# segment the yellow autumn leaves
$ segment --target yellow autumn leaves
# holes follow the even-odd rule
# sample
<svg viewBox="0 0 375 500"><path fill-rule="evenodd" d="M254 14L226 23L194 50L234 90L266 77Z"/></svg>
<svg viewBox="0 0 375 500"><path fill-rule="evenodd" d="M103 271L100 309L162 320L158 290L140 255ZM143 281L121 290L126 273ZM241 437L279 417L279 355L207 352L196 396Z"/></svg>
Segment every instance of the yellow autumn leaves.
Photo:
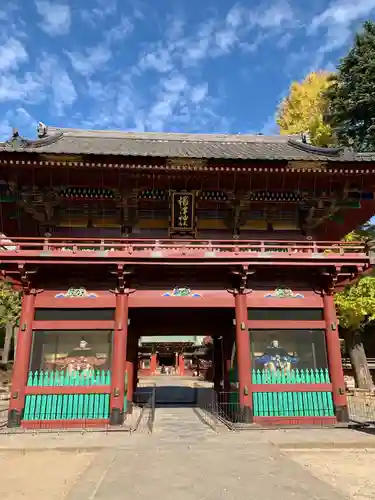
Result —
<svg viewBox="0 0 375 500"><path fill-rule="evenodd" d="M281 134L304 134L308 135L310 144L324 147L332 145L334 141L331 127L324 120L328 105L324 93L329 88L331 73L324 71L311 72L302 82L293 82L290 87L289 95L281 103L277 112L277 124L279 125Z"/></svg>

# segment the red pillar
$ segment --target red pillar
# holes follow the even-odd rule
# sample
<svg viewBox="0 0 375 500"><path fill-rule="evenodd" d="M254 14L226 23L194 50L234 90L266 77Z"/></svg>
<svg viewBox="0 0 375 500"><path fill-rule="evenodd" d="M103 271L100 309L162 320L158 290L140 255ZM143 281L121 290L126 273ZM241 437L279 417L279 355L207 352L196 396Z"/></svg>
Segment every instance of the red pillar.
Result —
<svg viewBox="0 0 375 500"><path fill-rule="evenodd" d="M247 422L252 421L253 414L252 409L251 376L250 338L249 338L246 294L238 293L234 295L235 305L236 333L236 348L237 366L239 386L239 399L241 410L243 413L243 420Z"/></svg>
<svg viewBox="0 0 375 500"><path fill-rule="evenodd" d="M156 353L155 353L151 355L150 364L150 374L151 376L155 375L157 367L157 357Z"/></svg>
<svg viewBox="0 0 375 500"><path fill-rule="evenodd" d="M222 351L222 368L223 372L222 389L227 394L230 390L230 376L231 364L233 344L233 336L228 333L223 336Z"/></svg>
<svg viewBox="0 0 375 500"><path fill-rule="evenodd" d="M110 425L122 425L124 418L125 379L127 353L128 321L128 294L118 293L116 296L116 305L115 328L113 343L111 394L110 401Z"/></svg>
<svg viewBox="0 0 375 500"><path fill-rule="evenodd" d="M34 318L35 294L24 294L22 300L22 308L19 326L16 355L12 375L12 380L11 397L8 416L8 427L19 427L22 419L25 402L25 389L27 381L29 368L32 345L32 323Z"/></svg>
<svg viewBox="0 0 375 500"><path fill-rule="evenodd" d="M179 358L179 372L180 376L184 376L185 374L185 359L182 353L181 355L180 353Z"/></svg>
<svg viewBox="0 0 375 500"><path fill-rule="evenodd" d="M223 360L222 343L222 339L217 338L213 337L213 358L212 362L213 366L213 379L214 389L217 393L221 391L221 381L223 377Z"/></svg>
<svg viewBox="0 0 375 500"><path fill-rule="evenodd" d="M333 294L324 294L323 298L324 306L324 315L326 326L326 344L329 370L333 393L333 402L334 404L336 417L339 422L346 422L349 420L344 378L338 329L338 324Z"/></svg>
<svg viewBox="0 0 375 500"><path fill-rule="evenodd" d="M136 391L138 382L139 359L139 355L138 338L136 338L136 346L134 354L134 363L133 390L133 395Z"/></svg>
<svg viewBox="0 0 375 500"><path fill-rule="evenodd" d="M126 412L128 413L132 413L133 400L134 382L134 364L131 360L126 362L127 384L127 392L126 397L127 403Z"/></svg>
<svg viewBox="0 0 375 500"><path fill-rule="evenodd" d="M127 359L126 363L127 383L127 393L126 397L127 403L127 413L132 413L133 402L134 386L135 373L136 367L135 369L136 343L136 339L132 336L128 336Z"/></svg>

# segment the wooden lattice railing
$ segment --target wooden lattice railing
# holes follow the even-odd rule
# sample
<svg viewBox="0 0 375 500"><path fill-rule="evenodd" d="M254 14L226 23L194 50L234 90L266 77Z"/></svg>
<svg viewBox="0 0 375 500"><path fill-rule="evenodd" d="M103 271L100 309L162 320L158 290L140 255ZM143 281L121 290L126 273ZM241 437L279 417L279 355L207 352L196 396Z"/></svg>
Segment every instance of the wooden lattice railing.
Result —
<svg viewBox="0 0 375 500"><path fill-rule="evenodd" d="M346 257L359 258L367 257L368 248L362 242L298 241L268 240L208 240L162 239L158 240L148 239L111 239L59 238L3 238L0 242L0 251L4 257L7 254L26 255L42 257L52 257L58 254L66 257L74 255L109 257L115 257L123 255L135 257L177 257L181 256L196 257L227 257L242 256L246 254L253 256L272 256L269 254L286 254L285 256L329 258L331 257L338 258Z"/></svg>

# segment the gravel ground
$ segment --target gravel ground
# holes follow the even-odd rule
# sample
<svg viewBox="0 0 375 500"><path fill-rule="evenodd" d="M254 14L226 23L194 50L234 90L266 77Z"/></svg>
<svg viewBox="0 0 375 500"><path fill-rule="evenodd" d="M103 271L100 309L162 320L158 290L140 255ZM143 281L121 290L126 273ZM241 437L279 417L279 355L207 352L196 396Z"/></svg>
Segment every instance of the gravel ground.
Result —
<svg viewBox="0 0 375 500"><path fill-rule="evenodd" d="M43 453L37 452L32 452L25 454L6 454L0 453L0 468L1 472L0 491L0 496L2 500L59 500L64 499L74 483L79 477L89 466L94 458L94 454L88 453L67 453L52 451L44 451Z"/></svg>
<svg viewBox="0 0 375 500"><path fill-rule="evenodd" d="M375 477L373 464L375 459L375 454L373 450L360 450L362 451L351 450L329 451L325 449L323 453L318 450L299 453L294 452L285 454L290 458L302 466L306 470L335 489L341 491L352 499L357 500L371 500L375 499Z"/></svg>

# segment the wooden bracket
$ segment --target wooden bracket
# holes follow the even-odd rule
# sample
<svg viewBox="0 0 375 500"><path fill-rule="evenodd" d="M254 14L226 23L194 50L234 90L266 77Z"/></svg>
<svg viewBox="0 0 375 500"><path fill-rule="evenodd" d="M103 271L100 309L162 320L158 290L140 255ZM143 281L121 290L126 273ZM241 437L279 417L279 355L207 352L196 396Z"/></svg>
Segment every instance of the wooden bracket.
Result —
<svg viewBox="0 0 375 500"><path fill-rule="evenodd" d="M117 266L117 271L111 271L111 275L112 274L116 275L117 280L117 284L116 288L110 291L111 293L118 294L124 294L128 295L133 293L137 290L129 288L130 281L129 277L133 274L133 269L129 268L125 268L123 264Z"/></svg>
<svg viewBox="0 0 375 500"><path fill-rule="evenodd" d="M20 279L20 282L24 293L27 294L35 294L35 295L40 293L43 292L43 289L35 289L32 285L31 276L36 274L37 270L26 270L25 265L26 264L19 264L18 267L18 271Z"/></svg>
<svg viewBox="0 0 375 500"><path fill-rule="evenodd" d="M255 274L256 270L250 270L248 265L242 265L239 269L237 268L231 269L230 273L232 277L233 288L226 290L230 293L234 295L241 294L247 294L252 293L253 290L247 288L248 280L251 275Z"/></svg>

